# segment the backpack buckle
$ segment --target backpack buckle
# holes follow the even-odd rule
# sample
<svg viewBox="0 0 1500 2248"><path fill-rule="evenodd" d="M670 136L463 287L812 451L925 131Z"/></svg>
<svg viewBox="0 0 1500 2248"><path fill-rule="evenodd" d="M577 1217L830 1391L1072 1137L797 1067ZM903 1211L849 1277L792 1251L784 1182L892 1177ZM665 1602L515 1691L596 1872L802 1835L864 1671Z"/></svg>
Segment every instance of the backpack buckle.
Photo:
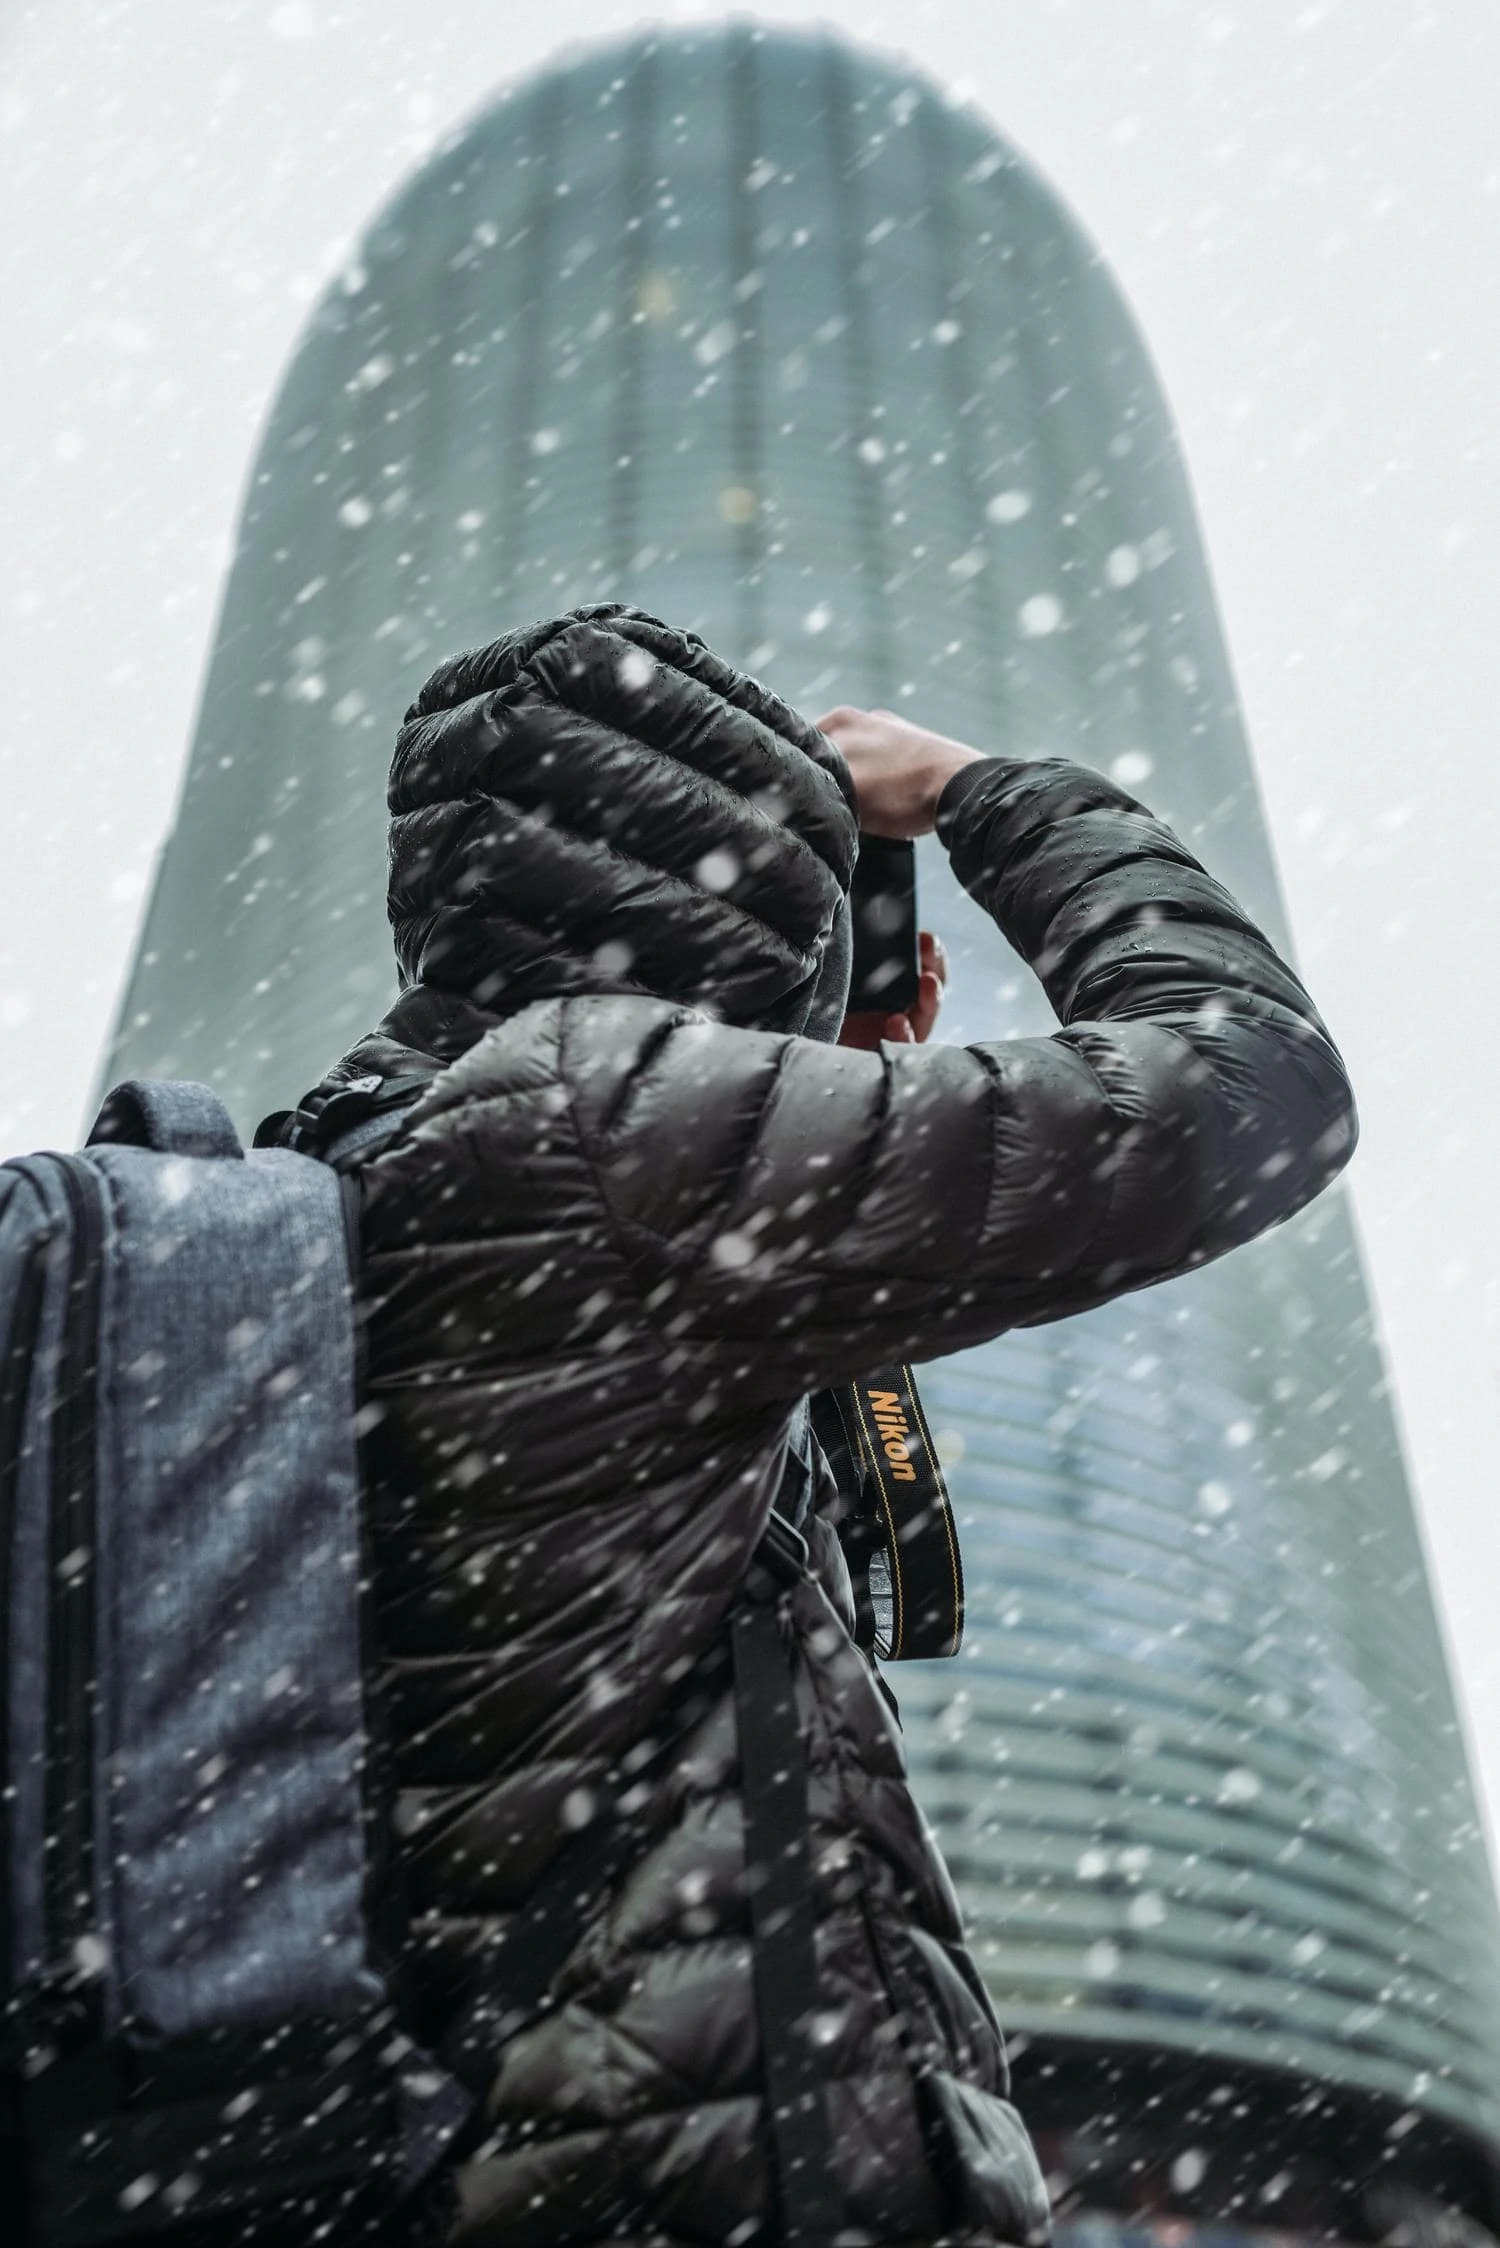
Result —
<svg viewBox="0 0 1500 2248"><path fill-rule="evenodd" d="M755 1558L781 1583L791 1585L807 1577L810 1572L810 1555L806 1539L792 1523L773 1509L756 1550Z"/></svg>

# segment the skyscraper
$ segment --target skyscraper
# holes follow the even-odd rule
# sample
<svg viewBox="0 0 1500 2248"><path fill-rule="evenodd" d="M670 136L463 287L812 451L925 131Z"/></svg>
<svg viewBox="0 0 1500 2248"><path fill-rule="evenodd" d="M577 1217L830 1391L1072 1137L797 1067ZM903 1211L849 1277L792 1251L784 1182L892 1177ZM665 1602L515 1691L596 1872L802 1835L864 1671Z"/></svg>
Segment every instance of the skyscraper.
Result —
<svg viewBox="0 0 1500 2248"><path fill-rule="evenodd" d="M378 1014L393 985L383 906L384 765L400 712L438 656L579 600L620 597L691 626L813 714L838 701L887 704L984 747L1079 756L1140 791L1283 940L1285 922L1172 421L1127 310L1077 223L993 128L908 69L838 43L741 27L638 39L569 60L499 99L397 195L314 317L280 393L254 471L176 828L160 873L109 1072L198 1075L222 1087L245 1122L294 1098ZM1500 2149L1500 1929L1347 1207L1338 1195L1220 1269L946 1363L923 1381L966 1534L971 1632L959 1662L897 1673L919 1790L959 1877L980 1957L1017 2046L1019 2094L1087 2198L1125 2207L1144 2196L1261 2221L1370 2223L1370 2181L1394 2175L1484 2211ZM923 908L956 960L948 1037L1047 1028L1045 1006L929 850Z"/></svg>

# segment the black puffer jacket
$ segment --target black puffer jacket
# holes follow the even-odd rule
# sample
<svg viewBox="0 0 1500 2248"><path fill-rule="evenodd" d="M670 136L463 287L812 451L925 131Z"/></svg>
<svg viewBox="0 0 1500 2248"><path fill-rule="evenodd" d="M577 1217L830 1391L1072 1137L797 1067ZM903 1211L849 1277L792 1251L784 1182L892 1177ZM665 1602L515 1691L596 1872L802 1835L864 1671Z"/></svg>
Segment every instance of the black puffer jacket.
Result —
<svg viewBox="0 0 1500 2248"><path fill-rule="evenodd" d="M1299 982L1176 840L1118 788L1068 763L996 760L961 771L943 795L938 828L963 882L1041 977L1065 1027L1054 1039L854 1052L763 1027L803 1016L854 849L847 777L829 743L694 642L626 611L598 611L515 637L439 672L409 716L393 767L392 915L410 990L305 1105L310 1112L351 1077L430 1076L405 1131L365 1172L376 1555L382 1641L428 2036L460 2013L486 1933L523 1901L596 1784L645 1737L689 1663L713 1643L779 1487L792 1411L804 1394L895 1358L925 1358L1093 1304L1228 1250L1307 1201L1345 1160L1354 1130L1344 1071ZM464 2171L458 2238L492 2248L603 2240L761 2243L775 2237L747 1929L734 1705L726 1683L650 1793L640 1858L578 1945L549 2014L506 2045L487 2091L491 2141ZM783 1608L809 1765L819 1916L819 2028L829 2110L855 2237L878 2243L1015 2242L1041 2222L1034 2162L1005 2096L1003 2047L964 1947L953 1893L907 1792L899 1735L848 1628L850 1593L823 1488L813 1538L820 1574Z"/></svg>

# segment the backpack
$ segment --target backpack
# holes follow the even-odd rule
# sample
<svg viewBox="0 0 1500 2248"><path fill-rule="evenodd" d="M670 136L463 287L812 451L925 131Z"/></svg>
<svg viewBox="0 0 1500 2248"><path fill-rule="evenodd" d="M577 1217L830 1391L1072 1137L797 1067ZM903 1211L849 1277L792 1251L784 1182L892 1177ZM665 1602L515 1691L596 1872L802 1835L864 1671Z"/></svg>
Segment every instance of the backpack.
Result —
<svg viewBox="0 0 1500 2248"><path fill-rule="evenodd" d="M4 2006L0 2069L6 2214L22 2212L27 2248L91 2248L154 2237L294 2244L416 2237L425 2196L470 2108L456 2082L402 2034L384 1904L366 1666L353 1300L357 1191L326 1164L280 1148L245 1152L219 1098L200 1085L138 1083L111 1093L83 1153L33 1155L0 1165L0 1961Z"/></svg>

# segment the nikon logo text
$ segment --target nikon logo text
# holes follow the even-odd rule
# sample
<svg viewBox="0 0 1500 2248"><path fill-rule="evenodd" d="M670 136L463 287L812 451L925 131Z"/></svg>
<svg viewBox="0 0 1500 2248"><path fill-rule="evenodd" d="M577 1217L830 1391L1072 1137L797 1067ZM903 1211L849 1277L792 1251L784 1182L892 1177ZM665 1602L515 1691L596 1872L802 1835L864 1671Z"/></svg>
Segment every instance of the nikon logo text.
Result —
<svg viewBox="0 0 1500 2248"><path fill-rule="evenodd" d="M903 1413L899 1394L872 1389L867 1392L876 1429L893 1479L914 1483L918 1476L910 1458L910 1429Z"/></svg>

